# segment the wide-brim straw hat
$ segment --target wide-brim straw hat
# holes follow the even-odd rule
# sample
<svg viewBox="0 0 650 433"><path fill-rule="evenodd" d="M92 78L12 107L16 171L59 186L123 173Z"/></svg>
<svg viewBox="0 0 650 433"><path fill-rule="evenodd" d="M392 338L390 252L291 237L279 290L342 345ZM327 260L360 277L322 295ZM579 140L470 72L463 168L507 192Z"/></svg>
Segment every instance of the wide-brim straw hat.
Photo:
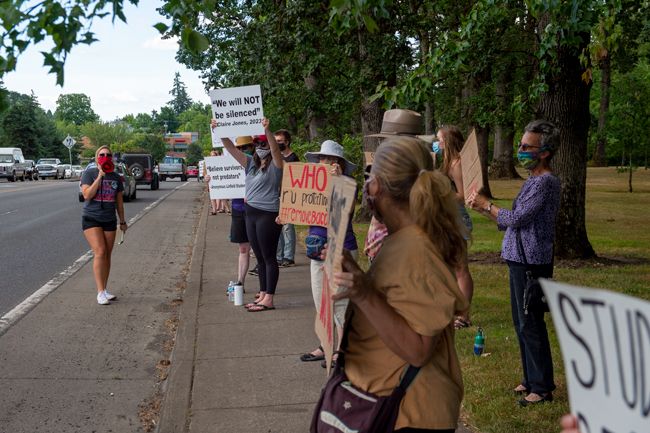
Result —
<svg viewBox="0 0 650 433"><path fill-rule="evenodd" d="M368 135L367 137L376 137L387 138L401 135L416 136L423 133L423 125L422 116L418 113L414 111L405 109L391 109L384 113L381 129L380 133Z"/></svg>
<svg viewBox="0 0 650 433"><path fill-rule="evenodd" d="M240 147L248 145L253 144L253 137L251 136L239 136L237 137L236 138L235 145L236 147Z"/></svg>
<svg viewBox="0 0 650 433"><path fill-rule="evenodd" d="M320 152L307 152L305 155L305 159L309 162L316 163L320 162L320 156L332 156L340 158L345 161L345 166L343 170L343 175L351 176L354 171L357 167L356 165L348 160L343 156L344 150L342 145L332 140L326 140L321 145Z"/></svg>

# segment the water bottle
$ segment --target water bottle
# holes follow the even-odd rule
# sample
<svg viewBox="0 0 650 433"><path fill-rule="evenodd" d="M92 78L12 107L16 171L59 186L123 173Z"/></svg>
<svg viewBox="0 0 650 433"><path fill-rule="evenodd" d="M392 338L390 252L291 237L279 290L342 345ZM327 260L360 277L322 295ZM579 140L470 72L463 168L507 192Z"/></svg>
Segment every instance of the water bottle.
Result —
<svg viewBox="0 0 650 433"><path fill-rule="evenodd" d="M236 283L235 281L230 281L228 286L227 288L227 292L228 300L232 302L234 301L234 287Z"/></svg>
<svg viewBox="0 0 650 433"><path fill-rule="evenodd" d="M478 327L477 333L474 340L474 346L473 351L476 356L480 356L483 352L484 351L485 337L482 328Z"/></svg>

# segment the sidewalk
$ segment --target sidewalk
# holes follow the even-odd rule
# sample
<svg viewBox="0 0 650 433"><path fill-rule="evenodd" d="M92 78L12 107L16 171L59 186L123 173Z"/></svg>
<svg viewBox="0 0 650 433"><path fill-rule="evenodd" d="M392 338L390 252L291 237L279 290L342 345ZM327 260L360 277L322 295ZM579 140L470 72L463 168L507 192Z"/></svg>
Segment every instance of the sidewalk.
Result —
<svg viewBox="0 0 650 433"><path fill-rule="evenodd" d="M228 282L236 276L238 248L229 242L230 217L226 215L210 216L205 205L201 217L183 304L158 431L162 433L308 433L313 409L327 377L319 362L300 362L299 355L316 347L318 343L314 331L314 307L311 293L308 260L298 247L296 254L296 267L280 268L280 278L275 299L276 311L251 313L229 302L225 293ZM250 302L258 286L257 278L249 275L246 280L245 302ZM457 433L471 433L460 426Z"/></svg>

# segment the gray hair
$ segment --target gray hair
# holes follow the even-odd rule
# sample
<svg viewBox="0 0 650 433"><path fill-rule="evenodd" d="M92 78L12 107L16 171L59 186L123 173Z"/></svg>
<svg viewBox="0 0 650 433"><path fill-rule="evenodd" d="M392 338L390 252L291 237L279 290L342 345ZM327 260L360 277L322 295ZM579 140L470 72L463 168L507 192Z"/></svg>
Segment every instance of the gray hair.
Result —
<svg viewBox="0 0 650 433"><path fill-rule="evenodd" d="M550 154L548 160L550 160L557 150L559 146L559 129L552 123L548 121L540 119L529 122L524 129L527 132L540 134L541 138L540 143L541 143L541 147L540 151L548 151Z"/></svg>

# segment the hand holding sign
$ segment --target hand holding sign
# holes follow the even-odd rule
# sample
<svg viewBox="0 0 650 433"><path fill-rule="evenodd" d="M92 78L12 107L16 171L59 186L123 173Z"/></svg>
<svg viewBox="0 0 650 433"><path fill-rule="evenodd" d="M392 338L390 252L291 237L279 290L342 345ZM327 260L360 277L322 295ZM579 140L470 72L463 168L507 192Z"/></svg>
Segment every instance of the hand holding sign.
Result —
<svg viewBox="0 0 650 433"><path fill-rule="evenodd" d="M339 291L331 297L335 300L348 298L353 302L358 304L367 298L371 294L375 292L365 272L363 272L348 250L343 250L342 267L343 272L338 272L334 274L333 283L333 287L338 287Z"/></svg>

